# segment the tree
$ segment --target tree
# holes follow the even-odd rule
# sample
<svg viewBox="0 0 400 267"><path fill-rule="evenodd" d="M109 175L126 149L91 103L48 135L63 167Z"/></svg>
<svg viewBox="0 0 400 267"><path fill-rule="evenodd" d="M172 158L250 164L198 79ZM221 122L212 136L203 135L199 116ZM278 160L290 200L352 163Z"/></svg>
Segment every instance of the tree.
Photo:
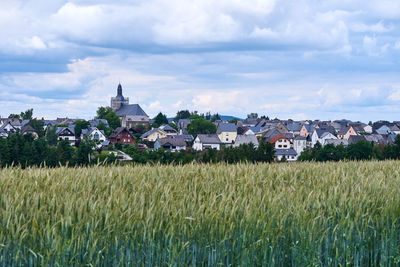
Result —
<svg viewBox="0 0 400 267"><path fill-rule="evenodd" d="M154 116L154 121L153 126L157 128L158 127L164 124L168 124L168 120L166 115L161 113L160 111L155 118Z"/></svg>
<svg viewBox="0 0 400 267"><path fill-rule="evenodd" d="M106 119L111 129L113 129L113 130L121 126L120 118L118 116L115 112L111 107L99 107L97 111L97 115L96 118L99 119Z"/></svg>
<svg viewBox="0 0 400 267"><path fill-rule="evenodd" d="M21 120L32 120L33 113L33 109L29 109L24 112L21 112L20 116Z"/></svg>
<svg viewBox="0 0 400 267"><path fill-rule="evenodd" d="M57 145L57 138L56 131L56 127L53 127L49 126L46 131L46 139L47 143L51 146L53 146Z"/></svg>
<svg viewBox="0 0 400 267"><path fill-rule="evenodd" d="M93 152L93 147L95 146L94 142L86 139L81 142L80 143L78 148L76 152L76 164L81 165L88 165L90 162L91 153Z"/></svg>
<svg viewBox="0 0 400 267"><path fill-rule="evenodd" d="M211 122L214 122L218 120L222 120L221 119L218 113L217 113L213 115L211 119Z"/></svg>
<svg viewBox="0 0 400 267"><path fill-rule="evenodd" d="M73 149L71 146L69 141L67 140L63 140L59 142L57 146L57 162L58 162L63 165L64 165L68 162L71 162L73 154Z"/></svg>
<svg viewBox="0 0 400 267"><path fill-rule="evenodd" d="M176 122L180 119L188 119L191 115L191 113L187 110L180 110L182 111L178 111L174 119L175 123Z"/></svg>
<svg viewBox="0 0 400 267"><path fill-rule="evenodd" d="M257 119L258 118L258 114L256 113L251 113L247 115L247 118L253 119Z"/></svg>
<svg viewBox="0 0 400 267"><path fill-rule="evenodd" d="M347 149L347 154L349 159L356 160L367 160L372 158L373 152L373 148L372 143L365 140L361 140L354 144L350 144Z"/></svg>
<svg viewBox="0 0 400 267"><path fill-rule="evenodd" d="M103 130L107 138L110 134L111 134L112 130L111 128L107 128L106 125L102 122L100 122L97 126L97 127L99 130Z"/></svg>
<svg viewBox="0 0 400 267"><path fill-rule="evenodd" d="M91 124L87 121L83 120L78 120L74 122L75 127L74 132L75 130L75 136L76 138L80 138L81 134L83 129L87 129L90 125Z"/></svg>
<svg viewBox="0 0 400 267"><path fill-rule="evenodd" d="M202 134L215 134L216 132L216 128L215 124L202 118L196 118L198 119L194 119L187 127L188 133L193 135Z"/></svg>
<svg viewBox="0 0 400 267"><path fill-rule="evenodd" d="M29 125L35 130L39 137L43 137L45 135L44 128L44 120L33 119L32 118L28 124Z"/></svg>
<svg viewBox="0 0 400 267"><path fill-rule="evenodd" d="M7 117L11 119L16 119L21 120L21 119L20 115L16 114L11 114Z"/></svg>

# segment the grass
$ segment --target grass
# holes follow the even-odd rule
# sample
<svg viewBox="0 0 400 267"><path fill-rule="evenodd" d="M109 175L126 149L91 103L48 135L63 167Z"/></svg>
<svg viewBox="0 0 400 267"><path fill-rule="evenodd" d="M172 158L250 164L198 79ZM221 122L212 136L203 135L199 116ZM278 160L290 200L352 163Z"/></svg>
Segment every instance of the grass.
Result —
<svg viewBox="0 0 400 267"><path fill-rule="evenodd" d="M215 266L219 265L336 266L366 266L371 265L396 266L400 265L400 164L396 161L378 162L263 164L159 166L135 166L41 169L37 168L29 169L7 168L0 170L0 263L4 266L83 265L120 266L138 265L142 266L191 265Z"/></svg>

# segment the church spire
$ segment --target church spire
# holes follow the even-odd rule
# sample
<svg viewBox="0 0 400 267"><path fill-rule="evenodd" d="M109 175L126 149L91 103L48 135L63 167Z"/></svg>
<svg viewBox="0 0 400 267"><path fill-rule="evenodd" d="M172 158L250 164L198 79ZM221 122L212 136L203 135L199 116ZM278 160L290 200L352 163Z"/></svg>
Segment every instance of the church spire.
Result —
<svg viewBox="0 0 400 267"><path fill-rule="evenodd" d="M117 96L122 96L122 87L120 83L119 84L117 90Z"/></svg>

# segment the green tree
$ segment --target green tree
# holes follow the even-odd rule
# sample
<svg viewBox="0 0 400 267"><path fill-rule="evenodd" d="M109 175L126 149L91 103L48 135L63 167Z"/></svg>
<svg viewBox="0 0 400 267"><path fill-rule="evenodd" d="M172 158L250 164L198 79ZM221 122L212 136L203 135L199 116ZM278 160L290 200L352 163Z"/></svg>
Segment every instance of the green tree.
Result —
<svg viewBox="0 0 400 267"><path fill-rule="evenodd" d="M198 119L194 119L187 127L188 133L193 135L202 134L215 134L216 132L216 128L215 124L202 118L196 118Z"/></svg>
<svg viewBox="0 0 400 267"><path fill-rule="evenodd" d="M350 144L347 149L347 155L349 159L354 160L368 160L372 158L373 152L373 148L372 143L365 140L361 140L354 144Z"/></svg>
<svg viewBox="0 0 400 267"><path fill-rule="evenodd" d="M91 124L87 121L83 120L78 120L74 122L75 127L74 132L75 130L75 136L76 138L80 138L81 134L83 129L87 129L90 125Z"/></svg>
<svg viewBox="0 0 400 267"><path fill-rule="evenodd" d="M86 139L81 142L80 143L78 148L76 151L76 164L80 165L80 166L89 164L91 160L91 154L93 153L93 149L95 145L92 141Z"/></svg>
<svg viewBox="0 0 400 267"><path fill-rule="evenodd" d="M101 122L102 123L99 123L97 127L99 130L103 130L107 138L110 134L111 134L112 130L111 128L107 128L105 124Z"/></svg>
<svg viewBox="0 0 400 267"><path fill-rule="evenodd" d="M218 120L222 120L221 119L218 113L217 113L213 115L211 119L211 122L214 122Z"/></svg>
<svg viewBox="0 0 400 267"><path fill-rule="evenodd" d="M67 140L63 140L59 142L57 146L57 162L61 163L60 164L64 165L68 162L70 162L72 161L73 153L74 150L71 146L69 141Z"/></svg>
<svg viewBox="0 0 400 267"><path fill-rule="evenodd" d="M168 124L168 120L166 115L161 113L160 111L155 118L154 116L154 120L153 127L157 128L158 127L164 124Z"/></svg>
<svg viewBox="0 0 400 267"><path fill-rule="evenodd" d="M247 118L256 119L258 118L258 114L256 113L251 113L247 115Z"/></svg>
<svg viewBox="0 0 400 267"><path fill-rule="evenodd" d="M44 126L44 120L39 120L35 118L36 119L31 119L29 123L27 124L29 125L35 130L39 137L43 137L45 135Z"/></svg>
<svg viewBox="0 0 400 267"><path fill-rule="evenodd" d="M46 139L47 143L51 146L56 146L57 144L58 139L56 133L56 127L49 126L46 131Z"/></svg>
<svg viewBox="0 0 400 267"><path fill-rule="evenodd" d="M120 119L113 109L110 107L99 107L97 111L97 115L96 118L99 119L106 119L111 129L113 130L121 126L121 122Z"/></svg>
<svg viewBox="0 0 400 267"><path fill-rule="evenodd" d="M21 112L20 116L21 120L32 120L33 116L33 109L29 109L24 112Z"/></svg>
<svg viewBox="0 0 400 267"><path fill-rule="evenodd" d="M21 118L19 114L11 114L7 117L11 119L16 119L21 120Z"/></svg>
<svg viewBox="0 0 400 267"><path fill-rule="evenodd" d="M191 113L187 110L180 110L182 111L178 111L174 119L175 123L176 122L180 119L188 119L191 115Z"/></svg>

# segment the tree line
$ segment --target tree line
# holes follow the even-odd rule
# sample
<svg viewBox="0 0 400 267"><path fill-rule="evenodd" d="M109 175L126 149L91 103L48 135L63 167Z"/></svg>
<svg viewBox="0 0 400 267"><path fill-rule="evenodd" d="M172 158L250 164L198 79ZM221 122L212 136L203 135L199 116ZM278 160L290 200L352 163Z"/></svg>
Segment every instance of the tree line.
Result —
<svg viewBox="0 0 400 267"><path fill-rule="evenodd" d="M312 148L308 148L304 150L302 154L299 156L298 160L303 161L317 161L321 162L328 161L359 160L373 160L400 159L400 135L395 137L395 142L392 144L374 144L371 142L365 140L361 140L356 143L351 144L346 147L342 145L335 146L332 144L328 144L322 147L319 142Z"/></svg>

